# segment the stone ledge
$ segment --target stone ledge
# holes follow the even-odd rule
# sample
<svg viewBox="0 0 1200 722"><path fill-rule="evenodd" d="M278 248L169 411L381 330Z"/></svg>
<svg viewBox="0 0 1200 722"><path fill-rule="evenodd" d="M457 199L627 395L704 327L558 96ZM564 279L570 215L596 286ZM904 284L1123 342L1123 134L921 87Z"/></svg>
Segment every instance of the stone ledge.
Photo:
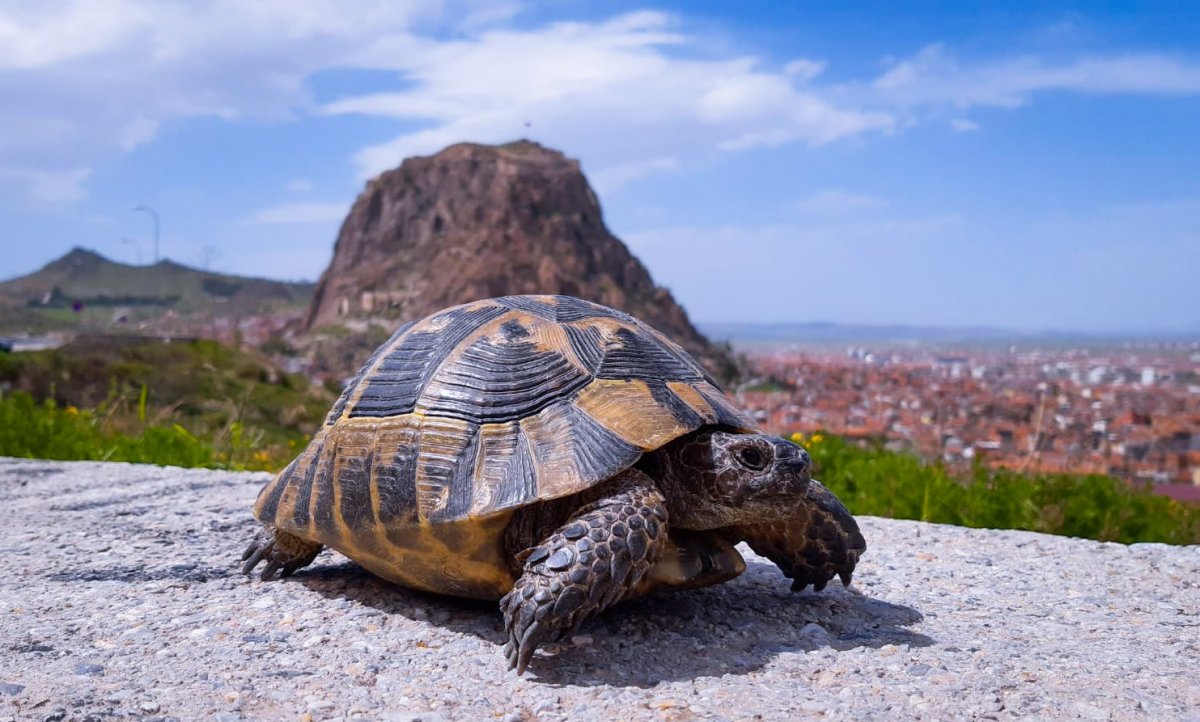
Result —
<svg viewBox="0 0 1200 722"><path fill-rule="evenodd" d="M248 507L267 476L121 464L0 459L0 550L6 571L0 580L0 719L160 718L188 719L597 720L781 719L1194 719L1200 704L1200 547L1108 544L1021 532L977 530L867 517L860 519L869 545L852 588L793 594L774 566L747 551L748 573L724 586L630 602L587 624L580 635L536 661L524 679L503 671L499 615L494 606L427 595L389 586L330 552L292 579L264 585L238 575L236 559L254 530Z"/></svg>

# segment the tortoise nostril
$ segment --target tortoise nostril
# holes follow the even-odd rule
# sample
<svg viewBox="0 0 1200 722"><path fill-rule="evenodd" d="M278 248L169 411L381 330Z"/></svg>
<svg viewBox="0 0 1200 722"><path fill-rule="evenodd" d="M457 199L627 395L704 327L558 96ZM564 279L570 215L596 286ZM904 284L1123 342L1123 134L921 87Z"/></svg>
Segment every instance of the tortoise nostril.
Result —
<svg viewBox="0 0 1200 722"><path fill-rule="evenodd" d="M794 449L791 453L787 455L787 460L791 465L802 466L810 466L812 462L810 455L805 449L798 447L794 447Z"/></svg>

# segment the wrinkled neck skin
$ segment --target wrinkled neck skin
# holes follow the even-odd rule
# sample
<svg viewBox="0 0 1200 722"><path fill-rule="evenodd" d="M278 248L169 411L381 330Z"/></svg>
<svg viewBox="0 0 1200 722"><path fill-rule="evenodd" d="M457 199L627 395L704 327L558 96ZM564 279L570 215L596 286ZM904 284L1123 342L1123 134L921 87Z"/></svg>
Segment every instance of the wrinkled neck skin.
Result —
<svg viewBox="0 0 1200 722"><path fill-rule="evenodd" d="M644 456L637 466L657 482L666 497L671 526L694 530L706 530L741 524L752 524L780 521L789 517L797 505L804 502L811 477L811 459L803 449L787 440L762 434L737 434L705 429L688 435Z"/></svg>

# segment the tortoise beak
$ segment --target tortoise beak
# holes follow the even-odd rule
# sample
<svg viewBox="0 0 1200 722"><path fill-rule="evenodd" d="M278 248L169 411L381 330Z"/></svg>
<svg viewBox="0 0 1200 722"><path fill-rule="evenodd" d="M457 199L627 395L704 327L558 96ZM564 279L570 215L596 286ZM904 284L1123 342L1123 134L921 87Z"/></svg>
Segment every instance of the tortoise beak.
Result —
<svg viewBox="0 0 1200 722"><path fill-rule="evenodd" d="M787 441L776 462L777 473L786 483L784 494L791 496L803 496L808 492L810 483L813 464L811 457L806 450Z"/></svg>

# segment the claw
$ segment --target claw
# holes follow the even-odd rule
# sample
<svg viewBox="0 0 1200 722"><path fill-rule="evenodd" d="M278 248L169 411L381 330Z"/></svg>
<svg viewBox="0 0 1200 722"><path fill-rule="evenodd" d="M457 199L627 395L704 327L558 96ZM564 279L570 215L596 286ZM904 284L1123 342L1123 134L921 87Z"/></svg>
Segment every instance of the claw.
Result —
<svg viewBox="0 0 1200 722"><path fill-rule="evenodd" d="M541 626L538 621L533 621L524 632L521 637L517 654L516 672L519 675L523 674L529 663L537 646L537 643L543 635L541 633Z"/></svg>
<svg viewBox="0 0 1200 722"><path fill-rule="evenodd" d="M281 567L280 563L273 558L268 560L268 561L262 572L260 579L263 581L270 581L273 577L276 571Z"/></svg>
<svg viewBox="0 0 1200 722"><path fill-rule="evenodd" d="M504 653L510 669L516 669L518 676L525 671L539 643L544 641L545 631L536 618L537 608L536 603L526 601L519 595L511 593L500 601L504 609L505 621L509 631L509 636L504 648Z"/></svg>
<svg viewBox="0 0 1200 722"><path fill-rule="evenodd" d="M274 546L273 542L261 542L257 538L246 551L242 558L245 563L242 566L242 573L246 575L250 575L254 568L265 558L272 552Z"/></svg>
<svg viewBox="0 0 1200 722"><path fill-rule="evenodd" d="M852 578L852 570L844 570L839 573L839 577L842 582L844 587L848 587L850 585Z"/></svg>

